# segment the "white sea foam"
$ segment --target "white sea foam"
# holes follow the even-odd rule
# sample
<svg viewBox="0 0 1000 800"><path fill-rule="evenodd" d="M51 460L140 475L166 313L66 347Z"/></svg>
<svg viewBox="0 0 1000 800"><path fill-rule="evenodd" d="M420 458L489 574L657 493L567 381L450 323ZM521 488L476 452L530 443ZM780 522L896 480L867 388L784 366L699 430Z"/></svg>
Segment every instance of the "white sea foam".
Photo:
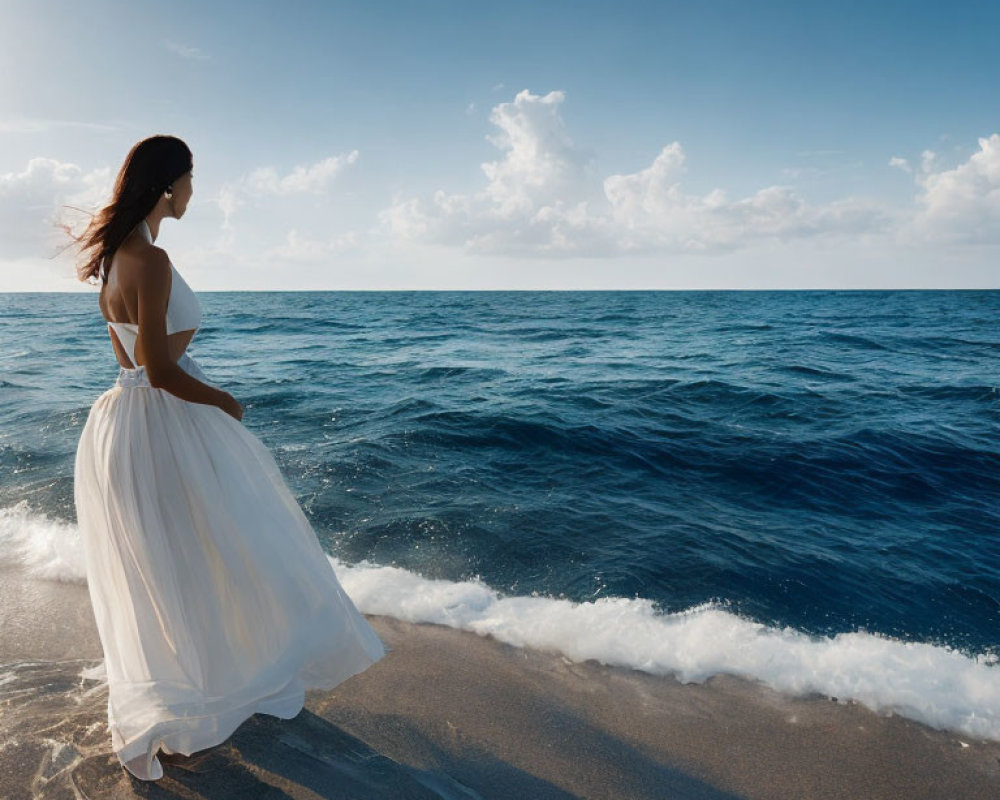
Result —
<svg viewBox="0 0 1000 800"><path fill-rule="evenodd" d="M76 527L62 521L50 519L46 514L32 511L27 501L23 500L12 506L0 509L0 565L16 565L24 568L34 577L48 580L72 582L86 582L82 544Z"/></svg>
<svg viewBox="0 0 1000 800"><path fill-rule="evenodd" d="M880 713L895 713L937 728L960 731L972 736L1000 740L1000 668L994 653L972 657L943 646L902 641L866 632L842 633L832 637L812 637L794 629L769 627L708 603L674 615L658 612L651 600L608 597L582 602L543 596L504 596L478 580L459 582L429 579L402 568L361 563L350 567L327 556L346 591L364 613L385 615L411 622L430 622L491 636L509 644L558 652L575 661L587 660L676 677L683 682L700 682L716 674L731 674L757 680L791 695L815 693L858 702ZM31 512L23 503L0 511L0 562L18 563L39 579L86 581L76 528Z"/></svg>

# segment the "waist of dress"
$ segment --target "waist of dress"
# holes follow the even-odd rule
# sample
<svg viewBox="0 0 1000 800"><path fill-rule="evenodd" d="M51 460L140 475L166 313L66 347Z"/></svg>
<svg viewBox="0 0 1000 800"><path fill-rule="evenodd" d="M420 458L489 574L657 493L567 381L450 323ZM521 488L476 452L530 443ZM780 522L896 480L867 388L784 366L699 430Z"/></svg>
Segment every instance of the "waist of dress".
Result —
<svg viewBox="0 0 1000 800"><path fill-rule="evenodd" d="M129 388L137 387L154 388L150 382L144 364L131 368L119 365L119 372L114 385ZM204 373L196 361L185 351L176 362L184 371L205 383L214 384Z"/></svg>

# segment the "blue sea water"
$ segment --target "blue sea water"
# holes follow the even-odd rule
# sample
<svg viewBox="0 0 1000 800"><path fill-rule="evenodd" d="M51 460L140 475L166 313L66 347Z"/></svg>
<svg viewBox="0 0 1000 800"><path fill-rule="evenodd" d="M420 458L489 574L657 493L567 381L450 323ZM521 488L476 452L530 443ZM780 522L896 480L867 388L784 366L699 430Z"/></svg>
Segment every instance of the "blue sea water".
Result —
<svg viewBox="0 0 1000 800"><path fill-rule="evenodd" d="M1000 291L199 292L204 321L189 350L208 374L245 404L244 423L269 446L361 610L463 627L509 641L696 680L721 671L744 674L790 691L827 690L939 724L1000 738L1000 308ZM0 546L23 553L39 529L72 531L74 450L91 403L114 382L118 367L93 294L0 294ZM955 700L943 714L892 693L901 680L912 691ZM974 684L961 705L943 675ZM810 673L834 673L826 684Z"/></svg>

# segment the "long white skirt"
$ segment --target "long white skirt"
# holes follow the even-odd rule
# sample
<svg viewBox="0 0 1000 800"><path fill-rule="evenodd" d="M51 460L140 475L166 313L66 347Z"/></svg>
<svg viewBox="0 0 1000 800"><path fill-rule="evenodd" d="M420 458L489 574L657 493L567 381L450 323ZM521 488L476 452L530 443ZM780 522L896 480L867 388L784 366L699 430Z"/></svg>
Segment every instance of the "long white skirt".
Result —
<svg viewBox="0 0 1000 800"><path fill-rule="evenodd" d="M254 712L290 719L302 710L306 688L332 688L382 658L389 651L344 591L313 530L265 445L242 424L217 407L187 401L150 385L143 366L121 369L115 384L96 400L83 427L75 462L75 503L85 556L89 592L105 660L85 676L108 679L108 719L113 749L126 769L141 780L156 780L164 774L157 752L190 754L223 742ZM212 384L187 353L177 362L191 375Z"/></svg>

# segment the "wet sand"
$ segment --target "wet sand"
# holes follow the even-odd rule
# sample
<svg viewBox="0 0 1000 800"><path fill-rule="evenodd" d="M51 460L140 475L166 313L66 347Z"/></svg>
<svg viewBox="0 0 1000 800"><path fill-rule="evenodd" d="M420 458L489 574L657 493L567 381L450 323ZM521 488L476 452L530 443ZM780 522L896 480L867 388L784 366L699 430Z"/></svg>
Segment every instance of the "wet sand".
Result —
<svg viewBox="0 0 1000 800"><path fill-rule="evenodd" d="M221 745L190 756L161 756L166 776L156 783L135 780L120 765L109 747L106 686L80 679L79 671L102 657L85 586L26 579L17 570L0 571L0 763L0 798L354 798L697 798L707 800L810 798L974 800L1000 797L1000 742L981 741L822 697L792 699L750 682L722 675L701 684L687 684L594 662L572 663L559 655L517 648L468 632L374 616L367 617L393 651L382 661L331 691L309 691L303 711L291 721L255 714Z"/></svg>

